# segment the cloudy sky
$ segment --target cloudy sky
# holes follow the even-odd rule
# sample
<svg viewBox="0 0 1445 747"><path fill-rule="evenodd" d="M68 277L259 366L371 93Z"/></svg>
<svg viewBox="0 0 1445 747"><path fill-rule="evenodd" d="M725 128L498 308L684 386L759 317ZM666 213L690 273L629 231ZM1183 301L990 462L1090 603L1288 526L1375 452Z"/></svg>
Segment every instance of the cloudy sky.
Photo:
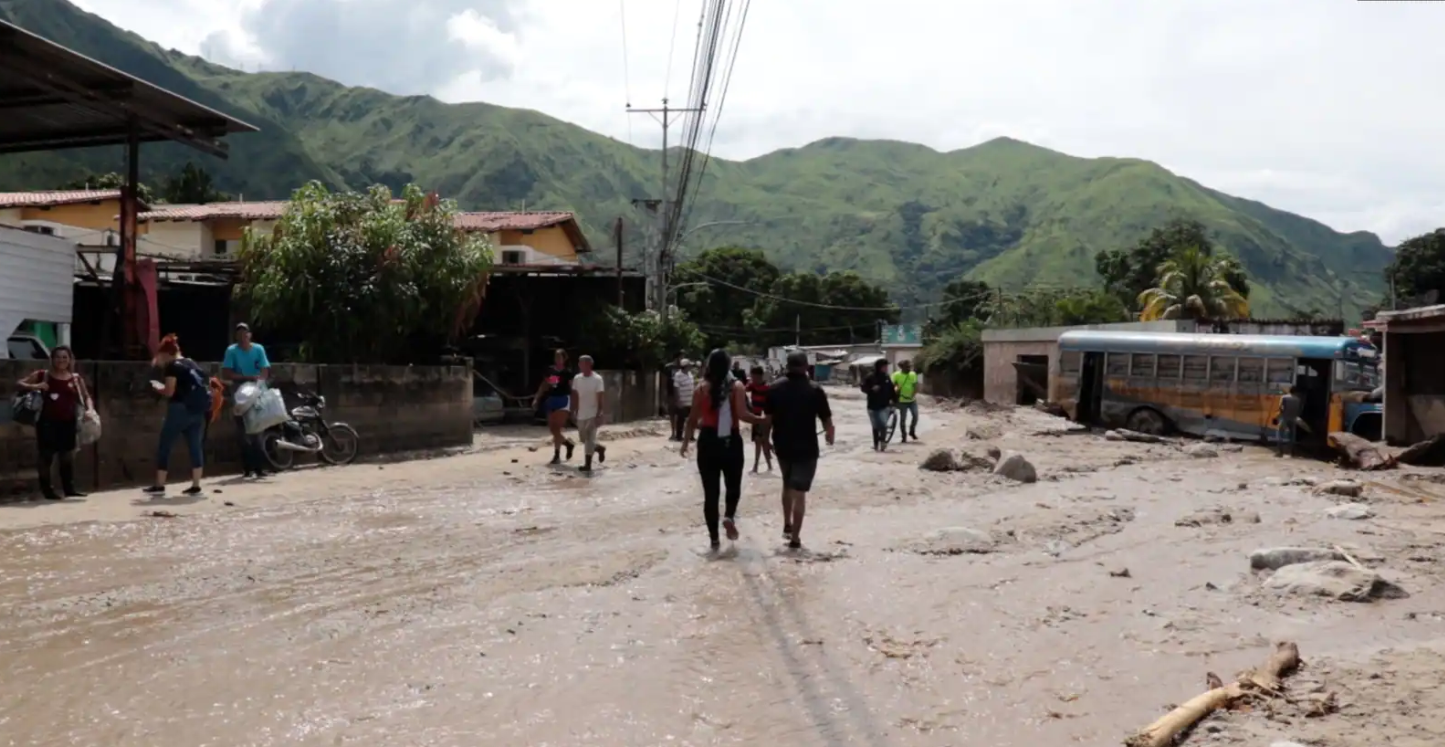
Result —
<svg viewBox="0 0 1445 747"><path fill-rule="evenodd" d="M1080 156L1144 157L1214 187L1313 217L1341 230L1372 230L1390 242L1445 224L1445 152L1437 132L1445 102L1445 46L1438 43L1445 2L1390 2L1349 0L919 0L760 0L752 5L714 147L718 156L745 158L831 136L910 140L950 151L1004 134ZM429 93L443 99L529 107L639 145L656 145L660 130L645 117L625 115L623 105L656 106L665 92L684 100L701 0L139 0L78 0L79 5L162 44L245 69L299 69L400 94Z"/></svg>

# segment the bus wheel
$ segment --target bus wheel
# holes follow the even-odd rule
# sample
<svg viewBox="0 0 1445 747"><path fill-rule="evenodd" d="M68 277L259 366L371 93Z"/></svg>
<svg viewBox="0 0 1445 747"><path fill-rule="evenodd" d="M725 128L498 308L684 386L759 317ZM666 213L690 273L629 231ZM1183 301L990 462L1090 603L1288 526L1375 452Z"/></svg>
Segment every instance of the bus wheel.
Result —
<svg viewBox="0 0 1445 747"><path fill-rule="evenodd" d="M1133 431L1153 435L1165 435L1169 427L1168 421L1161 413L1151 408L1143 407L1135 410L1129 415L1126 421L1126 427Z"/></svg>

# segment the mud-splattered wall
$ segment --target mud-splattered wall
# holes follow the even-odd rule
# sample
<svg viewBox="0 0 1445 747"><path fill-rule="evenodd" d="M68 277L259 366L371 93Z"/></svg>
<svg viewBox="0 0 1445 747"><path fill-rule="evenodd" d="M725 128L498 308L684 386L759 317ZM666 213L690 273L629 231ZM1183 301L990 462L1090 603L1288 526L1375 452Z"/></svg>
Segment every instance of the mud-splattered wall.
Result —
<svg viewBox="0 0 1445 747"><path fill-rule="evenodd" d="M297 387L326 397L326 419L350 423L361 435L360 457L471 445L472 441L472 382L467 366L277 365L272 370L272 381L287 397L288 406L294 406ZM144 484L153 478L156 446L165 404L152 392L149 381L157 375L148 363L94 362L78 365L97 401L103 425L102 440L79 451L76 476L83 490L97 490ZM14 382L39 366L32 361L0 361L0 388L8 394L0 415L0 501L25 496L35 491L35 450L33 430L10 422L9 395L15 391ZM206 440L207 475L239 472L239 443L228 412L209 428ZM171 469L179 474L188 468L184 447L179 444L171 456ZM220 371L218 363L205 363L214 376Z"/></svg>

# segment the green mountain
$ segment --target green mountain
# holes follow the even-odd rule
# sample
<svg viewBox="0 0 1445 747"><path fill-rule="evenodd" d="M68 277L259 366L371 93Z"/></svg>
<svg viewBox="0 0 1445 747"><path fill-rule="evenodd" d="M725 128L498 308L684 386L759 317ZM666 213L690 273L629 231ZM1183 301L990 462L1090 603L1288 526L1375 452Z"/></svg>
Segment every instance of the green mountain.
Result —
<svg viewBox="0 0 1445 747"><path fill-rule="evenodd" d="M1310 310L1352 318L1382 296L1381 270L1393 255L1370 233L1342 234L1314 221L1210 189L1147 161L1123 158L1078 158L1006 138L945 154L917 144L833 138L739 162L712 160L688 225L724 220L746 224L701 228L688 238L684 253L723 243L762 247L785 268L853 270L887 285L902 304L932 300L945 283L961 274L1012 290L1098 283L1092 259L1099 250L1128 246L1171 217L1195 218L1210 228L1221 247L1240 258L1255 285L1251 299L1257 316L1286 316ZM309 178L356 189L376 182L396 188L411 180L455 199L466 209L554 209L577 211L595 243L605 243L606 227L618 214L641 222L629 200L657 195L658 152L640 149L537 112L476 103L446 104L426 96L395 96L369 88L352 88L306 73L243 73L156 45L61 0L0 0L0 18L261 127L261 133L233 137L231 160L219 163L174 144L143 147L143 178L153 180L193 158L212 171L219 189L251 199L283 198ZM117 148L0 157L0 189L44 188L86 172L118 170L123 161Z"/></svg>

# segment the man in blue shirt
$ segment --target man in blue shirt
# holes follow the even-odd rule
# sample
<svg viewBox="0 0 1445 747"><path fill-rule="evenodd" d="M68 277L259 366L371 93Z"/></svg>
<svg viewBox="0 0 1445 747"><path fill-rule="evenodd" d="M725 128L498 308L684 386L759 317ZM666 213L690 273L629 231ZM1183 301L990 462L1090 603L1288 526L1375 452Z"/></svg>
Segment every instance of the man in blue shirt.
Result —
<svg viewBox="0 0 1445 747"><path fill-rule="evenodd" d="M228 382L228 395L233 401L236 390L241 383L266 380L269 376L270 363L263 346L252 342L249 326L240 322L235 328L236 343L229 346L225 352L222 368L222 378ZM235 416L233 420L238 433L245 477L261 477L266 473L265 462L260 435L247 435L243 417Z"/></svg>

